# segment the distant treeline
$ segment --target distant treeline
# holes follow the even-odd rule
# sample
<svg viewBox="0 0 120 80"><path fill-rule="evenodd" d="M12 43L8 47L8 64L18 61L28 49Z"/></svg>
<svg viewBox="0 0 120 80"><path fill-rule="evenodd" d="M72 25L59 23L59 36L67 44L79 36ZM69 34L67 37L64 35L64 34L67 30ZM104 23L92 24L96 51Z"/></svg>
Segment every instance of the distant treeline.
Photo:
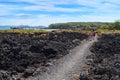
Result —
<svg viewBox="0 0 120 80"><path fill-rule="evenodd" d="M49 27L51 29L77 29L75 28L79 29L83 29L87 30L94 29L107 29L112 30L113 29L120 30L120 22L118 21L114 22L72 22L64 23L60 23L50 24Z"/></svg>

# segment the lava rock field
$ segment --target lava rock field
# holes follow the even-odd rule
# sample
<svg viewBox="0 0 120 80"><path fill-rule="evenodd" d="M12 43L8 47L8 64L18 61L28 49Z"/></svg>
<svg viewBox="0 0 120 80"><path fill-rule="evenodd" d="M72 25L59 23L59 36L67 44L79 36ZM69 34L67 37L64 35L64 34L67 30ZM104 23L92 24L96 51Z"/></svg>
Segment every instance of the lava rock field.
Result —
<svg viewBox="0 0 120 80"><path fill-rule="evenodd" d="M35 76L33 75L41 74L46 71L46 67L50 66L51 64L49 63L53 60L58 59L64 56L69 53L69 50L80 44L80 41L84 39L86 39L89 37L85 34L84 34L76 32L62 32L58 33L56 32L46 33L42 33L38 32L40 33L29 34L11 33L0 33L0 80L21 80L21 78L26 78L30 76Z"/></svg>
<svg viewBox="0 0 120 80"><path fill-rule="evenodd" d="M87 63L88 67L89 65L88 74L86 74L87 79L90 80L120 80L120 34L107 34L105 35L104 35L100 38L98 42L95 42L91 48L90 49L92 53L92 54L86 57L88 62Z"/></svg>

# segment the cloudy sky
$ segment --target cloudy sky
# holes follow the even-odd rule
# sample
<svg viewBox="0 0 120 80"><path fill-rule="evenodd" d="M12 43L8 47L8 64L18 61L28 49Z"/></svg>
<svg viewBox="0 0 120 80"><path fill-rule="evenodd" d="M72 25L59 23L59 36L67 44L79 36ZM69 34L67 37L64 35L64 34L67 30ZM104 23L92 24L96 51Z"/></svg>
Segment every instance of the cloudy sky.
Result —
<svg viewBox="0 0 120 80"><path fill-rule="evenodd" d="M90 21L91 22L95 21L106 22L112 22L116 20L120 19L120 0L0 0L0 25L44 25L46 26L52 23L70 22L82 22L86 21L86 22Z"/></svg>

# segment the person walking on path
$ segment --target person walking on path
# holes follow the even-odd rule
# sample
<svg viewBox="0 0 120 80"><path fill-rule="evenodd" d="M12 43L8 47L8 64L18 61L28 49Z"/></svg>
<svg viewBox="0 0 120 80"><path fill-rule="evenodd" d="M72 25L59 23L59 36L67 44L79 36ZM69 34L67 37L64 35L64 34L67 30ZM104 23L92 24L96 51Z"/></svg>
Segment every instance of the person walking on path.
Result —
<svg viewBox="0 0 120 80"><path fill-rule="evenodd" d="M96 33L95 35L95 30L92 30L89 34L89 40L91 40L89 41L94 40Z"/></svg>

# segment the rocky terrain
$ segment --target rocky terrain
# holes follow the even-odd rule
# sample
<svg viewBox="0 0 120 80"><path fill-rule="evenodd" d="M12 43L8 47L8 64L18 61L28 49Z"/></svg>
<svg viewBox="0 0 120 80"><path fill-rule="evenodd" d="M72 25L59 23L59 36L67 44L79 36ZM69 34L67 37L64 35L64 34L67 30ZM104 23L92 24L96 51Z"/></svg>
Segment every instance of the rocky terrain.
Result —
<svg viewBox="0 0 120 80"><path fill-rule="evenodd" d="M69 50L80 44L80 41L87 38L87 35L81 33L75 32L58 32L60 33L54 32L50 32L52 33L36 33L32 34L8 33L0 33L0 80L21 80L22 78L26 78L30 76L34 76L38 74L43 74L41 73L45 72L47 67L53 65L52 62L64 56L69 53Z"/></svg>
<svg viewBox="0 0 120 80"><path fill-rule="evenodd" d="M87 58L87 68L85 69L88 69L88 73L83 75L88 78L86 79L89 80L120 80L120 34L109 34L107 35L103 35L100 39L99 41L94 43L90 50L91 50L92 54L91 54L85 58Z"/></svg>
<svg viewBox="0 0 120 80"><path fill-rule="evenodd" d="M81 41L88 38L88 36L84 34L76 32L53 32L49 33L38 33L30 34L10 33L0 33L0 80L22 80L31 76L37 76L35 75L40 74L44 73L47 69L47 67L54 65L54 62L61 58L69 53L69 50L73 49L75 47L80 44L80 40ZM84 78L86 80L120 80L120 34L109 34L105 35L105 33L98 41L94 43L90 49L91 53L85 58L87 59L85 63L85 64L82 65L83 70L79 73L81 74L80 77L81 80Z"/></svg>

